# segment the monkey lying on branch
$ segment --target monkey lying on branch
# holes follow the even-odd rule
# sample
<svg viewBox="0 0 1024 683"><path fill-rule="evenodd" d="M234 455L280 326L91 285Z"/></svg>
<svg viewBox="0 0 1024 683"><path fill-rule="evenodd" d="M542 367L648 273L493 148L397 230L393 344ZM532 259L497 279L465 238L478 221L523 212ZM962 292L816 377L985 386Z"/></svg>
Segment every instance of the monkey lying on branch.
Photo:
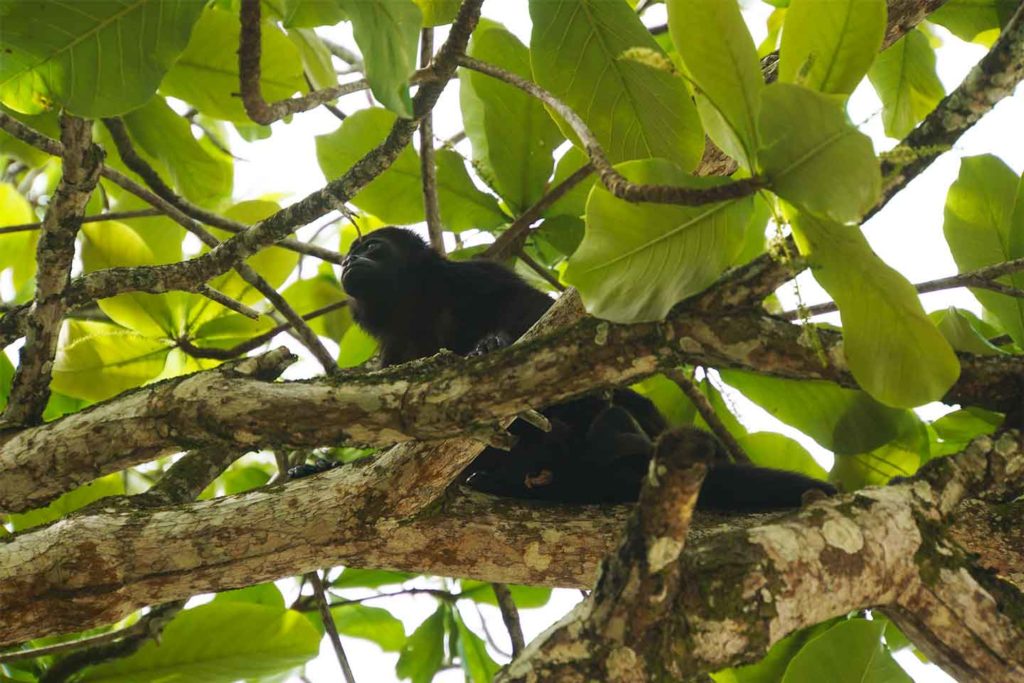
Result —
<svg viewBox="0 0 1024 683"><path fill-rule="evenodd" d="M507 346L529 329L554 302L499 263L478 260L462 262L445 260L413 232L389 226L355 240L343 264L342 280L355 321L379 341L382 366L389 366L437 354L443 347L461 355L477 355ZM589 394L542 410L552 427L547 433L519 418L509 427L517 441L508 453L489 446L464 471L465 483L478 490L499 496L571 503L608 503L636 501L654 449L654 441L670 427L651 401L627 388ZM710 464L697 505L704 509L747 511L799 507L806 491L835 494L832 485L796 473L727 462L724 450L712 435L692 428L686 429L695 459ZM291 476L306 476L333 464L296 467Z"/></svg>

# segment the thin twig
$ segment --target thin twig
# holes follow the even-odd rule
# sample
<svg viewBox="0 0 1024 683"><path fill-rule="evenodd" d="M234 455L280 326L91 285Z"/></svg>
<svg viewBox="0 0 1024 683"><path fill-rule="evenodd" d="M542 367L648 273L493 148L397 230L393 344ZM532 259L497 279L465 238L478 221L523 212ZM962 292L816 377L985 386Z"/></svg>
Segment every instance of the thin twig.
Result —
<svg viewBox="0 0 1024 683"><path fill-rule="evenodd" d="M107 117L102 121L110 133L124 163L141 177L168 209L167 213L173 217L180 213L185 222L178 222L213 250L221 242L202 226L185 215L176 204L175 200L182 201L162 179L153 167L138 155L133 146L126 127L121 119ZM241 278L262 294L291 325L300 340L321 364L326 374L333 375L339 370L337 363L316 335L277 290L245 262L235 263L234 268ZM196 287L197 292L206 285L201 284Z"/></svg>
<svg viewBox="0 0 1024 683"><path fill-rule="evenodd" d="M154 607L134 624L124 629L94 637L57 645L51 647L72 646L63 651L74 649L73 653L55 663L39 679L40 683L63 683L86 667L112 659L126 656L136 651L148 640L158 637L163 629L184 606L186 600L178 600ZM36 653L33 657L42 655L41 650L48 648L41 648L36 650L18 654ZM116 635L116 640L103 638ZM45 654L56 654L52 651Z"/></svg>
<svg viewBox="0 0 1024 683"><path fill-rule="evenodd" d="M766 185L766 181L759 177L746 178L706 188L696 188L677 186L640 184L631 182L614 168L596 137L583 120L574 110L538 85L502 68L461 54L458 60L458 65L485 74L514 86L545 103L565 120L579 139L602 183L614 196L627 201L676 204L695 206L730 200L751 195Z"/></svg>
<svg viewBox="0 0 1024 683"><path fill-rule="evenodd" d="M525 642L518 611L509 588L504 583L492 583L492 587L496 597L503 621L509 634L512 646L512 657L516 659L525 647Z"/></svg>
<svg viewBox="0 0 1024 683"><path fill-rule="evenodd" d="M674 382L694 405L704 421L726 449L735 463L748 463L752 461L718 416L707 398L687 374L677 368L664 370L664 375Z"/></svg>
<svg viewBox="0 0 1024 683"><path fill-rule="evenodd" d="M588 163L583 166L551 189L518 217L513 222L506 231L499 236L480 256L501 261L508 258L519 251L528 234L533 223L539 219L546 210L593 173L593 166Z"/></svg>
<svg viewBox="0 0 1024 683"><path fill-rule="evenodd" d="M242 303L207 285L201 285L197 290L198 293L215 302L250 319L258 320L260 316L260 312Z"/></svg>
<svg viewBox="0 0 1024 683"><path fill-rule="evenodd" d="M102 213L89 216L83 216L78 222L85 223L113 220L123 220L144 217L150 217L162 215L162 212L155 209L144 209L142 210ZM17 225L0 227L0 234L4 234L11 233L36 230L42 228L43 222L36 222Z"/></svg>
<svg viewBox="0 0 1024 683"><path fill-rule="evenodd" d="M445 251L438 199L435 152L433 140L432 112L427 112L421 120L419 132L420 146L420 161L424 207L429 240L431 247L443 256ZM426 27L421 30L421 43L420 62L421 68L428 68L433 58L433 28Z"/></svg>
<svg viewBox="0 0 1024 683"><path fill-rule="evenodd" d="M959 274L913 285L918 294L965 287L984 289L1019 298L1024 298L1024 290L997 282L995 278L1024 270L1024 257L1007 261ZM800 319L804 316L814 316L834 312L840 310L834 301L807 306L781 313L781 317L790 320Z"/></svg>
<svg viewBox="0 0 1024 683"><path fill-rule="evenodd" d="M524 251L520 249L517 256L523 263L533 270L558 291L565 291L566 287L553 276L547 268L537 262Z"/></svg>
<svg viewBox="0 0 1024 683"><path fill-rule="evenodd" d="M193 345L189 339L184 337L177 340L179 348L193 358L202 358L220 360L228 360L253 350L272 340L275 336L292 328L291 322L285 322L259 335L227 349L198 347ZM303 320L309 321L349 305L346 299L328 305L302 315Z"/></svg>
<svg viewBox="0 0 1024 683"><path fill-rule="evenodd" d="M355 679L348 660L343 648L337 628L330 610L330 606L320 577L317 571L307 573L306 578L309 582L313 590L324 626L334 649L345 679L347 683L355 683Z"/></svg>

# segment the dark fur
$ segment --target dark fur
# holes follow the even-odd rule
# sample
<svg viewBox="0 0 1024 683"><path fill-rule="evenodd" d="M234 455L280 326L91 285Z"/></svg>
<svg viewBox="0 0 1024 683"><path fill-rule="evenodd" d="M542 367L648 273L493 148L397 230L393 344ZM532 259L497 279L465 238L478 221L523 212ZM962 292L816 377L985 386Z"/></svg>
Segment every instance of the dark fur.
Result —
<svg viewBox="0 0 1024 683"><path fill-rule="evenodd" d="M461 355L491 351L518 339L553 303L552 299L533 288L500 264L484 261L457 262L443 259L411 231L386 227L356 240L345 261L342 278L356 322L380 341L382 364L388 366L435 354L443 347ZM651 401L628 389L590 394L543 410L553 427L548 434L518 419L509 428L518 441L509 453L488 447L466 470L467 483L479 490L501 496L576 503L635 502L656 441L669 427ZM716 439L697 437L702 449L718 451L703 454L702 459L712 463L697 505L705 509L758 510L799 506L806 490L835 491L828 484L789 472L726 463Z"/></svg>

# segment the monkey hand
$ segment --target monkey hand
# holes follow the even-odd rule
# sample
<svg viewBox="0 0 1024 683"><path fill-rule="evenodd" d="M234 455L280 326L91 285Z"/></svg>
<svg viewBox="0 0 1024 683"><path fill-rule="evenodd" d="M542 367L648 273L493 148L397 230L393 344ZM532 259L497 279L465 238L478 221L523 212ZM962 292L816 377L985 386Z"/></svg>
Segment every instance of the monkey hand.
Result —
<svg viewBox="0 0 1024 683"><path fill-rule="evenodd" d="M482 338L469 353L467 357L474 357L483 355L509 346L513 342L507 333L499 331L495 333L489 334Z"/></svg>

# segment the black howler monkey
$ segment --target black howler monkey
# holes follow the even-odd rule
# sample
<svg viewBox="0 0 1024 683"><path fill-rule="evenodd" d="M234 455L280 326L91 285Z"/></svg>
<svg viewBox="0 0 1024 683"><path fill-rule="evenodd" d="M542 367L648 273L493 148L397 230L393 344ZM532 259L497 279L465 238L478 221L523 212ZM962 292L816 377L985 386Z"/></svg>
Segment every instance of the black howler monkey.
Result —
<svg viewBox="0 0 1024 683"><path fill-rule="evenodd" d="M388 366L436 354L442 347L466 356L506 346L524 333L554 302L499 263L478 260L465 262L447 261L411 231L390 227L371 232L355 241L343 264L342 280L355 321L380 341L382 365ZM509 453L488 447L466 470L466 482L475 489L501 496L578 503L635 502L653 450L653 442L670 427L651 401L628 389L592 393L542 410L553 426L547 433L519 419L509 427L518 440ZM691 429L695 451L711 464L697 506L705 509L758 510L799 506L806 490L835 493L829 484L790 472L726 463L720 445L712 435Z"/></svg>

